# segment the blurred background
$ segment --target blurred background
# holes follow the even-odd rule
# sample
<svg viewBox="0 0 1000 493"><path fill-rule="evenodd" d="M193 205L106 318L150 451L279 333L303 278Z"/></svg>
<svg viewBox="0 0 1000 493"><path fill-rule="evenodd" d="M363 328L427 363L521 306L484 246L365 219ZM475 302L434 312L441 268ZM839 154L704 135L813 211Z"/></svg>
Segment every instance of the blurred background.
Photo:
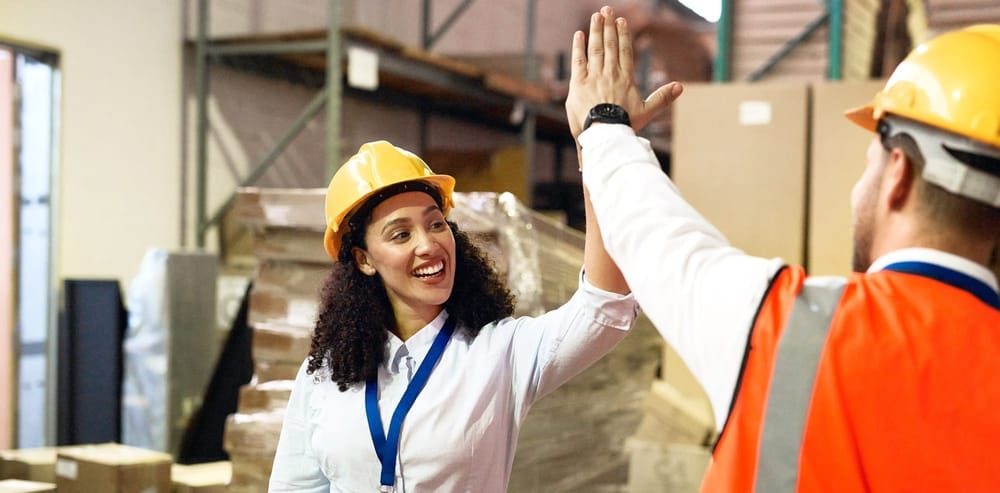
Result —
<svg viewBox="0 0 1000 493"><path fill-rule="evenodd" d="M860 173L869 136L841 118L844 109L865 103L911 47L943 31L983 22L1000 22L1000 5L994 0L185 0L0 0L0 198L0 308L0 463L0 477L59 485L60 491L130 491L153 480L201 491L264 491L290 380L307 351L319 284L329 267L321 246L324 187L341 162L367 140L386 139L423 157L435 171L456 176L461 197L454 216L488 248L519 298L518 312L529 315L559 305L573 292L582 255L583 206L577 156L564 113L571 36L605 3L628 19L636 42L636 81L648 91L674 79L686 83L684 96L642 132L683 194L735 244L750 253L804 265L814 274L846 274L850 266L849 190ZM716 432L708 402L682 362L644 320L611 356L537 406L523 431L510 491L695 491ZM146 479L110 486L102 473L147 467ZM17 491L51 491L22 484Z"/></svg>

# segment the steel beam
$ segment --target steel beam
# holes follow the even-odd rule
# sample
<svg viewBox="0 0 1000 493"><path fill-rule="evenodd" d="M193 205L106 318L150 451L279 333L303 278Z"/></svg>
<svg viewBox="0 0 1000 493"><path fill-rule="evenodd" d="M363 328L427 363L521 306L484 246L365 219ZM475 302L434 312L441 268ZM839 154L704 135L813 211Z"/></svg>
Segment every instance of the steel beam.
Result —
<svg viewBox="0 0 1000 493"><path fill-rule="evenodd" d="M760 67L753 72L748 76L748 80L752 82L757 81L761 78L796 47L807 39L829 19L830 11L825 11L808 24L794 37L787 42Z"/></svg>
<svg viewBox="0 0 1000 493"><path fill-rule="evenodd" d="M533 181L536 162L535 156L537 113L533 105L525 104L525 117L521 131L521 136L525 154L525 197L521 198L528 207L533 207ZM536 82L538 78L538 72L535 56L535 39L537 0L527 0L526 10L525 55L524 77L527 82L532 83Z"/></svg>
<svg viewBox="0 0 1000 493"><path fill-rule="evenodd" d="M284 41L262 42L218 43L209 44L206 51L209 56L236 56L259 55L290 54L300 53L323 52L328 49L328 40L306 40L304 41Z"/></svg>
<svg viewBox="0 0 1000 493"><path fill-rule="evenodd" d="M839 80L842 78L843 50L842 42L843 32L843 0L827 0L827 6L829 14L828 65L828 69L827 78L831 80Z"/></svg>
<svg viewBox="0 0 1000 493"><path fill-rule="evenodd" d="M207 217L207 151L208 123L207 102L209 86L208 43L207 38L208 34L209 8L208 0L198 0L198 20L196 53L195 84L196 106L196 174L197 184L196 207L197 222L196 227L196 246L203 249L206 243Z"/></svg>
<svg viewBox="0 0 1000 493"><path fill-rule="evenodd" d="M430 17L429 0L425 0L425 9L426 11L424 25L425 29L424 33L423 44L425 50L430 50L433 46L452 26L465 11L470 7L474 0L465 0L454 9L435 32L430 33Z"/></svg>
<svg viewBox="0 0 1000 493"><path fill-rule="evenodd" d="M316 95L287 130L272 147L251 172L241 180L240 187L251 186L266 172L277 158L326 104L328 96L328 92L325 88ZM234 191L216 211L204 226L205 230L214 225L219 224L226 212L233 204L236 196Z"/></svg>
<svg viewBox="0 0 1000 493"><path fill-rule="evenodd" d="M717 51L714 62L713 79L716 82L725 82L730 80L732 40L732 20L733 0L721 0L721 10L720 17L716 25Z"/></svg>
<svg viewBox="0 0 1000 493"><path fill-rule="evenodd" d="M326 77L327 109L326 155L326 176L327 182L331 179L341 164L341 136L342 70L342 59L343 45L340 31L341 25L341 0L328 0L328 28L326 53L327 57Z"/></svg>

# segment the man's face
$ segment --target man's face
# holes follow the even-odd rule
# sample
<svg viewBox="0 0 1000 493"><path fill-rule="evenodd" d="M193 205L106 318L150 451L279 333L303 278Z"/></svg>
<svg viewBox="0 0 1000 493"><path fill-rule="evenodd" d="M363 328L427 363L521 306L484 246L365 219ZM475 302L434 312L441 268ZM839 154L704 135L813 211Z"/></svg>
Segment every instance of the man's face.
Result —
<svg viewBox="0 0 1000 493"><path fill-rule="evenodd" d="M852 190L851 199L853 226L853 248L852 269L856 272L866 272L873 261L872 250L877 221L876 216L877 200L886 158L886 153L877 136L871 142L866 153L866 164L864 172Z"/></svg>

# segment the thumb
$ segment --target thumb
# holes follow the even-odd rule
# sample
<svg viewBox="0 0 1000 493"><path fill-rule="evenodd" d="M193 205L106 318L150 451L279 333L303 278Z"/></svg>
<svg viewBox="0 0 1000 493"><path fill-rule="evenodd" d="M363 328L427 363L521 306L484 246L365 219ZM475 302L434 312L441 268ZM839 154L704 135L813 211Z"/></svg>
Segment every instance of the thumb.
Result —
<svg viewBox="0 0 1000 493"><path fill-rule="evenodd" d="M657 89L646 98L644 105L644 112L651 117L655 115L664 109L680 96L683 91L683 86L677 82L672 82L662 86Z"/></svg>

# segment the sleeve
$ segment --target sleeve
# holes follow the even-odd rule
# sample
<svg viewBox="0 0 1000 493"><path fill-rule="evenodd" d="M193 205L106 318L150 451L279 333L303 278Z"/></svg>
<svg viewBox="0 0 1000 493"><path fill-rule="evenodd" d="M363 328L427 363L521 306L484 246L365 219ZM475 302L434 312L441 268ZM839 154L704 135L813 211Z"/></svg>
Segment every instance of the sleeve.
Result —
<svg viewBox="0 0 1000 493"><path fill-rule="evenodd" d="M330 482L321 470L319 463L312 451L308 416L309 408L308 404L311 392L315 386L312 375L306 374L307 362L304 362L298 371L286 412L274 460L268 489L269 493L295 492L300 493L328 493L330 489Z"/></svg>
<svg viewBox="0 0 1000 493"><path fill-rule="evenodd" d="M746 349L750 330L757 310L771 279L783 264L782 260L753 257L731 246L721 233L689 205L661 169L648 141L639 137L626 125L596 125L581 134L584 184L588 187L606 248L623 273L638 302L659 332L676 350L705 389L713 408L717 427L725 422Z"/></svg>
<svg viewBox="0 0 1000 493"><path fill-rule="evenodd" d="M511 355L517 420L521 423L534 402L551 392L605 355L626 336L638 313L638 307L631 294L623 295L602 290L588 283L581 271L579 287L567 303L538 317L524 317L500 322L514 324Z"/></svg>

